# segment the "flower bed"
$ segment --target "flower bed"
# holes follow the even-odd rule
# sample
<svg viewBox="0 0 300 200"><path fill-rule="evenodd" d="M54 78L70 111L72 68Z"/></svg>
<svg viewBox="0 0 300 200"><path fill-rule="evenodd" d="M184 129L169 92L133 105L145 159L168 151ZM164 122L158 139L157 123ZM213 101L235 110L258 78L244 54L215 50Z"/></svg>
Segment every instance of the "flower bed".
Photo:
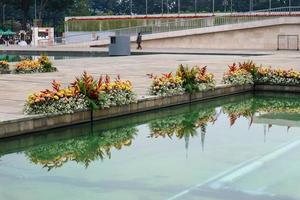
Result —
<svg viewBox="0 0 300 200"><path fill-rule="evenodd" d="M190 69L187 65L185 68L182 64L178 68L175 76L172 75L172 73L167 74L163 74L161 77L157 76L149 75L153 81L150 87L150 94L152 95L165 96L169 96L182 94L186 92L190 92L188 93L203 91L213 89L215 88L215 81L213 73L207 73L206 67L194 67Z"/></svg>
<svg viewBox="0 0 300 200"><path fill-rule="evenodd" d="M80 110L87 109L88 103L85 98L86 97L73 87L71 87L60 89L60 83L53 81L52 86L53 86L52 90L46 90L35 93L29 96L25 104L24 111L27 114L53 114L72 113L76 111L76 110Z"/></svg>
<svg viewBox="0 0 300 200"><path fill-rule="evenodd" d="M223 83L228 84L238 85L251 84L266 84L275 85L292 86L296 86L300 85L300 72L296 71L292 69L287 70L279 69L273 69L270 67L257 66L256 64L251 61L247 61L249 62L239 63L238 65L234 63L233 65L229 66L229 71L224 74L223 79Z"/></svg>
<svg viewBox="0 0 300 200"><path fill-rule="evenodd" d="M27 114L58 114L73 113L78 110L84 110L90 108L94 109L101 108L107 108L111 106L115 106L124 105L136 102L136 96L132 90L132 86L130 81L122 81L119 76L115 81L110 81L110 77L106 76L104 80L101 76L98 81L95 81L93 77L86 72L84 72L82 76L76 79L76 81L66 88L62 89L60 88L60 84L54 81L52 82L53 88L52 90L46 90L30 95L27 100L25 104L24 112Z"/></svg>
<svg viewBox="0 0 300 200"><path fill-rule="evenodd" d="M85 95L85 96L89 103L90 107L95 109L100 107L101 108L107 108L111 106L117 106L126 105L137 101L136 98L136 94L132 90L132 83L128 80L122 81L118 75L115 81L111 81L111 78L107 75L104 77L101 76L98 80L94 80L94 78L85 71L81 77L77 78L75 82L71 84L73 88L74 86L81 94Z"/></svg>
<svg viewBox="0 0 300 200"><path fill-rule="evenodd" d="M247 69L246 65L239 63L239 65L234 64L229 66L228 65L229 69L224 75L222 81L222 83L226 84L239 85L254 84L253 76L252 75Z"/></svg>
<svg viewBox="0 0 300 200"><path fill-rule="evenodd" d="M10 73L9 67L9 63L6 61L0 61L0 74L3 74Z"/></svg>
<svg viewBox="0 0 300 200"><path fill-rule="evenodd" d="M51 62L47 56L42 56L37 60L23 60L16 64L16 69L15 67L14 73L21 74L29 73L46 72L53 72L57 71L57 68L53 67Z"/></svg>
<svg viewBox="0 0 300 200"><path fill-rule="evenodd" d="M150 88L150 94L153 95L164 96L168 96L179 95L184 93L184 89L182 85L183 84L183 80L178 76L173 76L172 73L168 73L170 74L164 74L161 76L160 77L158 76L149 75L149 77L153 80L151 85Z"/></svg>
<svg viewBox="0 0 300 200"><path fill-rule="evenodd" d="M177 70L177 76L181 77L183 81L183 86L186 92L192 93L193 92L197 92L214 89L216 84L216 82L213 74L207 72L207 67L199 67L197 66L190 68L188 66L184 67L183 65L180 65Z"/></svg>
<svg viewBox="0 0 300 200"><path fill-rule="evenodd" d="M269 68L264 67L260 67L255 77L255 82L259 84L263 84L280 85L284 85L295 86L300 85L300 72L296 71L292 69L288 70L278 69L273 69L269 67Z"/></svg>

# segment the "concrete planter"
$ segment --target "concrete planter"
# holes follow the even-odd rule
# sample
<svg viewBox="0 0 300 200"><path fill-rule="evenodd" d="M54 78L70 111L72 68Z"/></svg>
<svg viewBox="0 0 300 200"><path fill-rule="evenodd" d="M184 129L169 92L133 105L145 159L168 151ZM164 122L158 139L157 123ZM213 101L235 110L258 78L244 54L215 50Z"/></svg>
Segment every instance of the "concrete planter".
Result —
<svg viewBox="0 0 300 200"><path fill-rule="evenodd" d="M29 133L34 132L60 127L65 126L88 122L90 121L90 115L91 117L90 111L78 111L78 112L71 114L60 115L46 116L37 116L24 118L19 120L15 120L3 122L0 122L0 138L10 137Z"/></svg>
<svg viewBox="0 0 300 200"><path fill-rule="evenodd" d="M251 91L253 91L253 85L231 86L233 85L221 85L212 90L202 92L194 93L191 96L191 102L193 102L208 99L225 96L235 94Z"/></svg>
<svg viewBox="0 0 300 200"><path fill-rule="evenodd" d="M189 94L182 94L184 95L179 95L167 97L149 97L144 99L140 99L137 103L133 103L129 105L120 106L112 107L106 109L94 111L93 114L93 120L98 120L103 119L120 116L131 114L148 111L167 107L176 105L185 104L190 102L190 99Z"/></svg>

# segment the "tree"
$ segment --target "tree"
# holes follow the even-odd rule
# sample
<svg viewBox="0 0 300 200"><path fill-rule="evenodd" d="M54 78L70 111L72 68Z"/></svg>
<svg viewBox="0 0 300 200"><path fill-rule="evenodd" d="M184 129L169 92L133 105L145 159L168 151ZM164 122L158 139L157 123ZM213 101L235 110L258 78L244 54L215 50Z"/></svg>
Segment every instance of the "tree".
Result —
<svg viewBox="0 0 300 200"><path fill-rule="evenodd" d="M41 21L44 10L48 3L48 0L40 0L39 11L38 10L39 15L38 13L38 19L40 19Z"/></svg>

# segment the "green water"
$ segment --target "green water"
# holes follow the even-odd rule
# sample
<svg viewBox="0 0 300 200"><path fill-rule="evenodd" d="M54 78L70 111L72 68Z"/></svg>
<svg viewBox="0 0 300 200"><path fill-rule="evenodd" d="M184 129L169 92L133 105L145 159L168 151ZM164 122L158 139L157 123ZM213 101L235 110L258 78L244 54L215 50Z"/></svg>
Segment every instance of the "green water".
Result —
<svg viewBox="0 0 300 200"><path fill-rule="evenodd" d="M9 62L19 62L19 61L28 59L31 60L38 59L36 58L40 57L41 53L33 52L17 53L1 53L0 51L0 61L3 60L5 60ZM44 52L43 54L47 55L50 59L55 60L73 59L91 57L97 57L102 56L104 55L96 54L90 54L84 53L84 54L68 52L53 53L51 52Z"/></svg>
<svg viewBox="0 0 300 200"><path fill-rule="evenodd" d="M11 200L19 199L26 200L45 200L62 199L66 200L123 199L133 200L138 199L234 199L238 200L251 199L300 199L299 188L300 164L298 160L300 153L300 105L299 96L288 94L268 94L247 94L222 98L211 101L177 107L110 120L100 121L93 124L86 124L20 137L0 140L0 199Z"/></svg>

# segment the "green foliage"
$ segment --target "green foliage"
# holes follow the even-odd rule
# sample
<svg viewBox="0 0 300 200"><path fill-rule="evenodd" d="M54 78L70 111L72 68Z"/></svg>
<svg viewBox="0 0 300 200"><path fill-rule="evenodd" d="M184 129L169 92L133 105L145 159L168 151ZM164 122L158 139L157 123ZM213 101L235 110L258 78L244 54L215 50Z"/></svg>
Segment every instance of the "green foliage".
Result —
<svg viewBox="0 0 300 200"><path fill-rule="evenodd" d="M41 165L49 171L56 168L62 167L66 163L70 161L75 161L75 162L84 164L85 167L88 167L90 163L96 160L102 160L106 158L111 158L111 148L120 149L127 146L130 146L137 132L137 129L133 127L126 127L122 128L114 129L101 132L93 132L93 134L88 134L86 136L59 141L54 142L33 147L25 151L26 156L34 163Z"/></svg>
<svg viewBox="0 0 300 200"><path fill-rule="evenodd" d="M72 85L77 88L80 93L84 95L86 100L87 100L89 107L93 110L95 110L99 108L99 107L97 104L98 99L100 94L97 89L97 85L96 81L94 81L93 77L86 72L85 71L81 77L76 79L76 80Z"/></svg>
<svg viewBox="0 0 300 200"><path fill-rule="evenodd" d="M205 67L199 67L197 66L190 68L188 66L184 67L183 65L180 65L177 70L177 76L181 77L183 81L183 87L187 93L192 93L207 90L213 89L215 86L216 81L215 83L214 75L210 73L207 73L206 65Z"/></svg>
<svg viewBox="0 0 300 200"><path fill-rule="evenodd" d="M294 95L288 95L288 97L274 94L270 97L266 96L258 96L253 98L249 98L242 101L226 104L222 106L222 111L227 114L230 121L230 125L234 125L238 118L243 117L250 119L250 125L252 124L254 113L264 113L262 114L269 113L273 114L284 113L300 113L300 103L298 99L298 96Z"/></svg>
<svg viewBox="0 0 300 200"><path fill-rule="evenodd" d="M150 137L155 137L153 138L161 137L165 138L166 137L173 138L171 137L175 136L180 139L188 137L193 137L197 135L197 129L200 127L208 126L206 125L210 122L214 122L216 118L216 113L215 108L202 108L201 106L201 109L191 110L187 113L174 116L167 117L162 119L158 119L151 122L150 121L150 126L151 132Z"/></svg>
<svg viewBox="0 0 300 200"><path fill-rule="evenodd" d="M180 65L177 71L177 75L183 78L183 86L187 92L191 93L194 92L198 91L198 89L196 85L197 82L196 81L197 70L194 68L189 69L189 67L188 66L184 67L183 65Z"/></svg>

